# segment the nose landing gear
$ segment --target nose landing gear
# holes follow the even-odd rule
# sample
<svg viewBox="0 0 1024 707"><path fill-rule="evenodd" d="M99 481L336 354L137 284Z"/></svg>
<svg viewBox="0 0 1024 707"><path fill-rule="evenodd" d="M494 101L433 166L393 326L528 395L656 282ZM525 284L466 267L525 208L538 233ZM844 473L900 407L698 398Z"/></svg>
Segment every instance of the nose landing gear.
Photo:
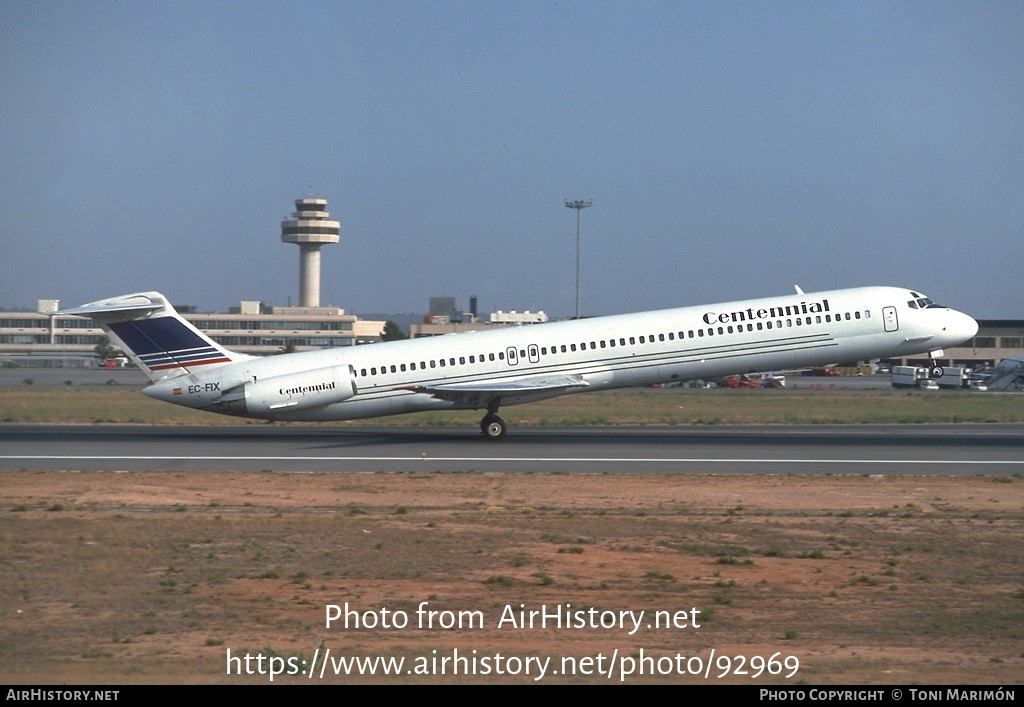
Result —
<svg viewBox="0 0 1024 707"><path fill-rule="evenodd" d="M943 377L944 371L943 367L937 363L936 359L943 356L944 352L941 350L937 350L929 352L929 378L935 379Z"/></svg>

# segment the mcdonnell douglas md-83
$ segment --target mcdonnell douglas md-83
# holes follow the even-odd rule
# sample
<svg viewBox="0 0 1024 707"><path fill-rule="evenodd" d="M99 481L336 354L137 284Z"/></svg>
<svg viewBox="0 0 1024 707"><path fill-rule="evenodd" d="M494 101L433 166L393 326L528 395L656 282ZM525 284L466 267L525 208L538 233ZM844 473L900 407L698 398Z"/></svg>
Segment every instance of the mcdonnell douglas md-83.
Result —
<svg viewBox="0 0 1024 707"><path fill-rule="evenodd" d="M797 287L794 295L531 325L352 347L326 349L260 357L237 353L220 346L179 315L163 295L153 292L124 295L60 312L93 318L130 356L152 381L142 392L153 398L211 412L278 421L320 421L353 419L441 409L486 409L479 427L488 439L502 439L507 425L497 414L500 406L527 403L566 394L772 370L819 366L834 363L928 353L933 360L946 348L973 338L979 326L969 315L935 304L922 294L902 288L878 286L805 293Z"/></svg>

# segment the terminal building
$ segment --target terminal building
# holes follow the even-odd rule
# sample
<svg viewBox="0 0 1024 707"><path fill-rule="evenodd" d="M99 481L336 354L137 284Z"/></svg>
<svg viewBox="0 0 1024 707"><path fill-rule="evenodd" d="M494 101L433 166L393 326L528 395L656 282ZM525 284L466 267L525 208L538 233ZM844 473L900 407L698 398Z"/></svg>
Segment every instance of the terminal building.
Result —
<svg viewBox="0 0 1024 707"><path fill-rule="evenodd" d="M455 297L431 297L429 301L429 312L423 319L422 324L411 324L409 334L410 339L483 330L504 326L517 326L543 323L550 320L544 312L517 311L505 312L499 310L490 314L488 321L484 321L478 313L478 299L475 295L469 297L469 312L464 312L455 307Z"/></svg>

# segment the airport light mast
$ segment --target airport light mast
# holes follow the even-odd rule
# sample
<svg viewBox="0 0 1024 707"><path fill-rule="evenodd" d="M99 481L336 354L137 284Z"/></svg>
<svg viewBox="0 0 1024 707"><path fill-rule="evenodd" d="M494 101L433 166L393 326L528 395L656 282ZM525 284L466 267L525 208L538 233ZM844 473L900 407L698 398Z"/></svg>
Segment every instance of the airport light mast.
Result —
<svg viewBox="0 0 1024 707"><path fill-rule="evenodd" d="M576 237L576 301L575 318L579 319L581 314L580 301L580 214L582 209L592 206L592 200L575 200L571 201L566 198L565 203L566 208L571 208L577 210Z"/></svg>

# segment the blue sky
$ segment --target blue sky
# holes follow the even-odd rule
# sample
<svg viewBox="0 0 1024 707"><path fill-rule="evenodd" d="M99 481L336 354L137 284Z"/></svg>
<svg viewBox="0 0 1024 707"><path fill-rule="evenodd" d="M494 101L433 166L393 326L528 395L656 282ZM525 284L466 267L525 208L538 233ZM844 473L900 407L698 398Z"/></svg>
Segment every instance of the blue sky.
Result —
<svg viewBox="0 0 1024 707"><path fill-rule="evenodd" d="M0 0L0 307L32 307L39 298L58 298L66 306L138 290L159 289L173 301L213 312L252 298L278 304L298 301L298 248L280 242L280 225L299 196L319 195L342 224L342 243L323 249L321 302L356 312L425 312L430 296L479 297L481 310L541 309L558 318L572 314L575 300L575 215L564 199L594 199L582 216L582 308L591 315L728 300L866 284L905 285L981 318L1024 318L1024 2L1004 2L792 2L426 2L63 2Z"/></svg>

